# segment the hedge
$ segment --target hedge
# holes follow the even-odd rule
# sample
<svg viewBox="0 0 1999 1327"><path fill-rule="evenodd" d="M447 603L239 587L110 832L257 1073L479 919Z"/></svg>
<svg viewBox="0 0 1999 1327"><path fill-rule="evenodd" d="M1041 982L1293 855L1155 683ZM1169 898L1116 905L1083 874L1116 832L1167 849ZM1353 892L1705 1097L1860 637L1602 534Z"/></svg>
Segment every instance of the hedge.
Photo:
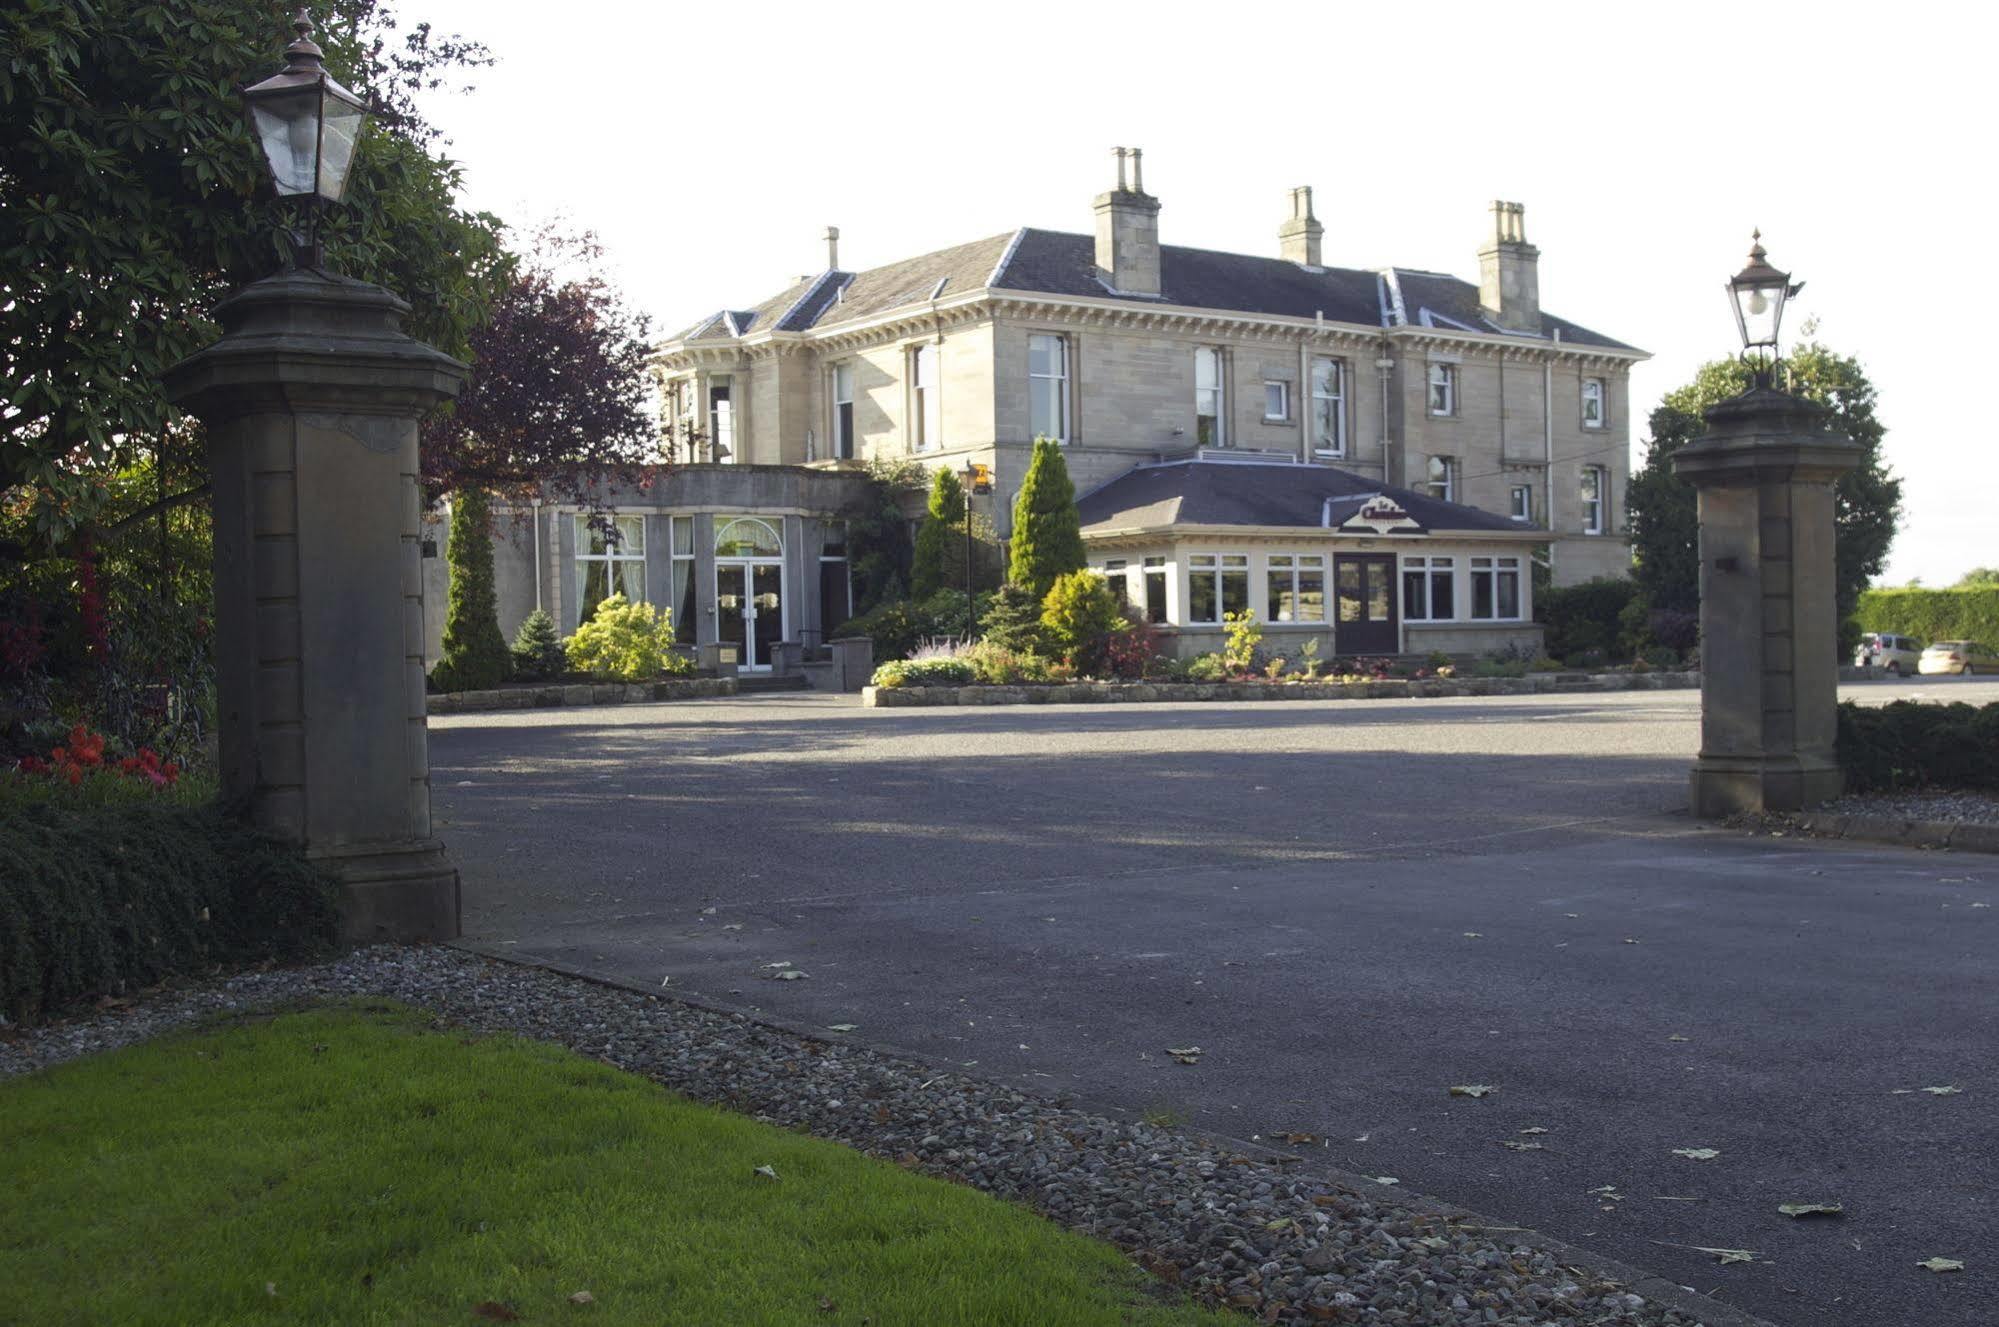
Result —
<svg viewBox="0 0 1999 1327"><path fill-rule="evenodd" d="M1850 702L1838 706L1837 753L1850 792L1878 792L1922 788L1999 791L1999 702L1978 707L1963 703L1943 704L1897 701L1881 707L1862 707Z"/></svg>
<svg viewBox="0 0 1999 1327"><path fill-rule="evenodd" d="M10 804L0 819L0 1012L23 1022L72 1004L154 985L170 975L322 953L334 946L338 931L335 884L291 846L263 837L211 808L148 804L94 805Z"/></svg>
<svg viewBox="0 0 1999 1327"><path fill-rule="evenodd" d="M1969 640L1999 647L1999 585L1960 589L1934 589L1914 588L1866 590L1860 595L1853 618L1861 631L1891 633L1915 637L1924 644L1940 640Z"/></svg>
<svg viewBox="0 0 1999 1327"><path fill-rule="evenodd" d="M1604 660L1625 657L1620 645L1620 620L1626 608L1641 591L1636 581L1620 578L1597 578L1571 586L1542 588L1535 593L1535 619L1545 627L1544 649L1547 655L1561 660L1598 650Z"/></svg>

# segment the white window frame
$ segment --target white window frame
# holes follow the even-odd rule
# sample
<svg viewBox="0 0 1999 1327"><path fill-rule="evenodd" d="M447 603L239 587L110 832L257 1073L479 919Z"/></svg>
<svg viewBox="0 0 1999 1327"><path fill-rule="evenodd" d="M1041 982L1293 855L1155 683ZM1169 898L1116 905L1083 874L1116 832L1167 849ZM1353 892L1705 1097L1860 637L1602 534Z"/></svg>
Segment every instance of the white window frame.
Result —
<svg viewBox="0 0 1999 1327"><path fill-rule="evenodd" d="M1456 556L1411 556L1402 558L1402 614L1405 621L1414 623L1459 622L1458 607L1460 602L1456 582ZM1436 615L1436 590L1440 583L1448 587L1452 612L1447 615ZM1422 576L1421 603L1409 591L1410 575Z"/></svg>
<svg viewBox="0 0 1999 1327"><path fill-rule="evenodd" d="M1188 556L1188 591L1186 600L1189 625L1218 626L1223 624L1229 611L1225 586L1228 577L1240 575L1243 582L1243 610L1248 611L1252 607L1250 578L1251 560L1247 554L1197 553ZM1201 576L1212 577L1215 617L1198 619L1192 617L1194 601L1193 582Z"/></svg>
<svg viewBox="0 0 1999 1327"><path fill-rule="evenodd" d="M1170 623L1171 617L1169 570L1168 559L1161 554L1143 557L1141 579L1145 595L1138 605L1148 621L1159 625ZM1157 617L1153 616L1151 596L1155 576L1159 586L1159 608Z"/></svg>
<svg viewBox="0 0 1999 1327"><path fill-rule="evenodd" d="M1324 624L1327 620L1328 565L1323 554L1270 554L1265 557L1265 622L1272 623ZM1317 616L1280 616L1279 597L1271 593L1280 577L1288 579L1288 590L1294 604L1302 604L1301 576L1315 571L1318 575L1320 600Z"/></svg>
<svg viewBox="0 0 1999 1327"><path fill-rule="evenodd" d="M1521 559L1517 556L1475 556L1470 558L1467 603L1467 621L1525 621L1524 583L1521 578ZM1509 578L1512 582L1514 612L1510 615L1500 614L1501 587ZM1481 578L1487 581L1488 613L1479 613L1478 591Z"/></svg>
<svg viewBox="0 0 1999 1327"><path fill-rule="evenodd" d="M1264 423L1288 423L1291 419L1290 398L1291 384L1287 381L1276 379L1265 379L1263 383L1264 395ZM1276 413L1272 412L1273 399L1277 408Z"/></svg>
<svg viewBox="0 0 1999 1327"><path fill-rule="evenodd" d="M1453 503L1458 501L1460 469L1458 457L1438 454L1427 458L1422 490L1429 496ZM1431 467L1440 464L1442 469L1442 480L1431 477Z"/></svg>
<svg viewBox="0 0 1999 1327"><path fill-rule="evenodd" d="M1530 484L1519 484L1512 486L1510 493L1510 519L1526 524L1532 524L1534 519L1533 508L1534 485Z"/></svg>
<svg viewBox="0 0 1999 1327"><path fill-rule="evenodd" d="M854 393L855 385L854 361L843 361L830 366L831 380L829 390L831 405L831 450L833 459L844 460L856 459L857 446Z"/></svg>
<svg viewBox="0 0 1999 1327"><path fill-rule="evenodd" d="M614 534L606 538L604 552L590 552L590 540L593 529L589 513L577 512L572 515L575 546L575 613L580 618L589 565L593 563L605 563L605 584L616 587L623 579L618 573L618 564L636 564L639 596L631 602L647 602L646 567L646 523L643 514L611 515ZM626 545L625 532L628 524L637 531L635 549Z"/></svg>
<svg viewBox="0 0 1999 1327"><path fill-rule="evenodd" d="M909 358L909 379L911 386L909 427L911 452L925 452L940 450L942 446L941 384L938 379L938 367L941 356L938 344L933 341L919 344L912 348Z"/></svg>
<svg viewBox="0 0 1999 1327"><path fill-rule="evenodd" d="M1128 572L1129 564L1127 559L1111 559L1092 569L1105 579L1124 602L1130 603L1130 578Z"/></svg>
<svg viewBox="0 0 1999 1327"><path fill-rule="evenodd" d="M1194 383L1195 439L1198 446L1220 448L1229 446L1226 381L1226 352L1220 347L1202 346L1194 349ZM1203 367L1212 365L1212 386L1202 386ZM1214 421L1210 436L1202 439L1202 422L1211 417Z"/></svg>
<svg viewBox="0 0 1999 1327"><path fill-rule="evenodd" d="M1607 427L1607 393L1605 380L1600 377L1590 377L1583 379L1581 393L1581 423L1583 428L1597 430Z"/></svg>
<svg viewBox="0 0 1999 1327"><path fill-rule="evenodd" d="M1316 357L1312 363L1311 388L1314 406L1312 420L1314 453L1321 456L1340 457L1346 455L1346 430L1344 384L1346 376L1344 360L1330 357ZM1321 411L1329 413L1331 424L1330 441L1320 430ZM1323 389L1327 382L1320 371L1325 368L1330 368L1330 392Z"/></svg>
<svg viewBox="0 0 1999 1327"><path fill-rule="evenodd" d="M1599 465L1589 465L1582 468L1579 486L1579 496L1582 507L1582 533L1592 535L1606 534L1605 515L1607 510L1609 481L1607 468Z"/></svg>
<svg viewBox="0 0 1999 1327"><path fill-rule="evenodd" d="M714 374L707 379L707 393L706 410L709 422L709 458L716 463L736 463L739 459L735 425L735 396L733 374ZM725 394L719 403L715 396L718 390Z"/></svg>
<svg viewBox="0 0 1999 1327"><path fill-rule="evenodd" d="M1030 437L1047 436L1064 445L1070 441L1071 405L1071 345L1068 336L1057 333L1030 333L1028 337L1028 375L1029 379L1028 422ZM1036 421L1034 384L1037 380L1055 383L1052 391L1056 415L1055 432L1041 426L1042 421ZM1053 372L1039 373L1034 372L1034 352L1038 341L1050 343L1056 351Z"/></svg>
<svg viewBox="0 0 1999 1327"><path fill-rule="evenodd" d="M1433 360L1429 365L1426 403L1429 415L1436 417L1454 417L1458 410L1458 364Z"/></svg>

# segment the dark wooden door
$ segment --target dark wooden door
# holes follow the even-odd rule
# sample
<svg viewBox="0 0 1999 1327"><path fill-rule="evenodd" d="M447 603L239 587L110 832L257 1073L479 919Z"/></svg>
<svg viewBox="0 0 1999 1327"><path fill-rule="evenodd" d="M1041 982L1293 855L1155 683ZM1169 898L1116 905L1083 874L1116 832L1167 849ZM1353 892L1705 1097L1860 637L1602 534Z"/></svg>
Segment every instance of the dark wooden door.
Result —
<svg viewBox="0 0 1999 1327"><path fill-rule="evenodd" d="M1396 560L1393 555L1338 555L1335 560L1336 612L1334 649L1340 655L1393 654L1399 651L1398 615L1396 597Z"/></svg>

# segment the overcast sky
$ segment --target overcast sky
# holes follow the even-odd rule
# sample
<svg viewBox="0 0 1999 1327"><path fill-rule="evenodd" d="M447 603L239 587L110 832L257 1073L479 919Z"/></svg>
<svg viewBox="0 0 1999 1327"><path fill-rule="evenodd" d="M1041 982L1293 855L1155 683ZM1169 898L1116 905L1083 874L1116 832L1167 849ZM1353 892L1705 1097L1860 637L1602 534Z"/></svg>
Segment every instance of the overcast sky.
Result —
<svg viewBox="0 0 1999 1327"><path fill-rule="evenodd" d="M1990 57L1999 28L1988 5L1694 4L1092 4L665 4L620 0L400 0L403 15L484 40L500 59L471 93L430 103L467 175L467 201L524 226L558 212L597 231L632 302L669 333L720 307L753 304L824 264L823 227L840 226L842 267L860 269L1026 225L1089 232L1092 196L1112 183L1111 146L1141 146L1165 243L1274 255L1289 186L1314 185L1329 265L1422 267L1474 278L1491 199L1523 201L1545 308L1653 352L1633 373L1634 452L1642 456L1645 414L1700 363L1737 346L1722 287L1760 225L1773 262L1807 282L1786 330L1815 315L1824 341L1861 359L1878 389L1889 465L1905 479L1905 518L1883 583L1949 583L1970 566L1999 564L1999 459L1989 385L1999 367L1944 344L1995 306Z"/></svg>

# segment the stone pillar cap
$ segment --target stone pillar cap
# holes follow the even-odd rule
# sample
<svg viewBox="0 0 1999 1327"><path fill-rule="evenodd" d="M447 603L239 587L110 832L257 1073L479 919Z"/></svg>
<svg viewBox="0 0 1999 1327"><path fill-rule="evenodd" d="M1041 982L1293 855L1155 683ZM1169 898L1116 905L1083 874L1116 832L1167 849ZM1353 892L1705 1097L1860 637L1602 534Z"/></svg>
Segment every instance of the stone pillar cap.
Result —
<svg viewBox="0 0 1999 1327"><path fill-rule="evenodd" d="M456 396L469 375L469 365L407 335L401 325L411 306L383 287L329 272L295 269L255 282L223 300L213 312L225 331L218 341L172 366L163 377L170 402L211 421L276 408L363 408L375 413L423 414L440 401Z"/></svg>
<svg viewBox="0 0 1999 1327"><path fill-rule="evenodd" d="M1863 458L1861 448L1832 429L1830 412L1812 401L1767 387L1758 387L1705 409L1708 430L1700 439L1678 450L1671 458L1675 474L1698 486L1715 483L1760 482L1779 479L1828 480L1857 467Z"/></svg>

